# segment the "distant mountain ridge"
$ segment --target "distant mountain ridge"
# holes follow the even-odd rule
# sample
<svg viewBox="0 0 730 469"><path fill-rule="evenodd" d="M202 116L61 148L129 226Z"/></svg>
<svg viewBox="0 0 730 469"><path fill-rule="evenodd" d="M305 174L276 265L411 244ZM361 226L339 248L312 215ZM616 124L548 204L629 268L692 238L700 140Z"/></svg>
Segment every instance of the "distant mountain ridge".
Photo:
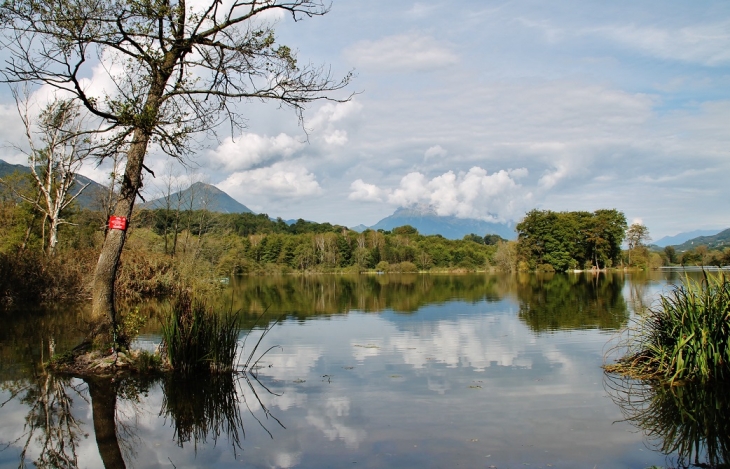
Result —
<svg viewBox="0 0 730 469"><path fill-rule="evenodd" d="M101 209L101 201L108 188L78 173L75 177L75 183L71 188L71 194L76 194L80 189L88 184L81 194L77 197L76 202L80 208L86 209L97 210ZM18 164L12 164L0 159L0 178L4 178L9 176L14 173L27 174L31 173L30 167Z"/></svg>
<svg viewBox="0 0 730 469"><path fill-rule="evenodd" d="M514 224L488 222L481 220L469 218L458 218L454 216L439 216L431 207L407 208L400 207L393 214L381 220L369 228L376 230L381 229L388 230L405 225L410 225L417 229L421 235L434 235L438 234L450 239L461 239L466 235L473 233L482 236L489 234L496 234L506 239L512 240L516 238L516 233L514 229ZM361 225L352 228L361 231L367 228Z"/></svg>
<svg viewBox="0 0 730 469"><path fill-rule="evenodd" d="M721 229L713 229L709 230L695 230L687 232L683 232L672 236L665 236L651 243L659 247L674 246L679 245L698 237L706 237L715 235L722 231Z"/></svg>
<svg viewBox="0 0 730 469"><path fill-rule="evenodd" d="M234 199L223 191L212 185L200 182L196 182L186 189L174 193L169 196L169 207L173 209L187 210L191 208L191 198L192 200L192 210L201 210L205 209L212 212L227 213L254 213L249 208ZM139 208L150 209L158 209L168 207L168 203L165 197L161 197L141 204Z"/></svg>
<svg viewBox="0 0 730 469"><path fill-rule="evenodd" d="M674 245L675 250L681 252L695 248L702 245L706 246L710 249L721 249L730 246L730 229L726 229L714 235L708 236L701 236L693 238L681 244Z"/></svg>

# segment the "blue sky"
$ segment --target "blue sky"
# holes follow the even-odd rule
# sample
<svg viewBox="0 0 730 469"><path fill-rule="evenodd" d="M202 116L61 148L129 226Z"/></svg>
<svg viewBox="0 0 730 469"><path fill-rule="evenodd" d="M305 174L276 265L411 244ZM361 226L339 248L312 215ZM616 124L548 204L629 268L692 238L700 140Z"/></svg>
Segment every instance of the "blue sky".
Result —
<svg viewBox="0 0 730 469"><path fill-rule="evenodd" d="M730 15L730 2L618 1L436 1L334 0L329 14L295 23L286 17L277 17L279 40L297 50L300 62L327 64L337 76L354 69L356 77L348 90L358 93L349 104L315 103L305 112L306 135L291 111L259 103L244 103L240 109L248 119L246 131L232 139L223 130L218 141L209 140L188 165L196 173L189 177L213 183L252 209L272 215L351 225L373 224L399 207L428 203L445 215L517 221L530 209L573 210L620 209L629 220L646 223L654 238L694 229L730 227ZM162 174L176 174L183 184L187 169L168 166L165 160L152 153L149 161L159 178L145 180L148 197L162 189ZM8 93L4 93L2 141L12 142L19 134ZM84 172L102 183L107 168L89 166ZM0 157L18 164L25 158L5 146Z"/></svg>

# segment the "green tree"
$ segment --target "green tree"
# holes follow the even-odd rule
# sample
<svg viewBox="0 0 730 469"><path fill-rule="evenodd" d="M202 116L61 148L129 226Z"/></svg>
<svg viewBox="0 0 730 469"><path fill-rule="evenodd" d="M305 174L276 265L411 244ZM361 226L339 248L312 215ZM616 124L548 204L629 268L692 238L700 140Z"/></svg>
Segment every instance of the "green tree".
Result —
<svg viewBox="0 0 730 469"><path fill-rule="evenodd" d="M626 227L624 214L615 210L598 210L594 212L559 212L531 210L516 227L518 235L518 255L532 269L547 265L558 271L563 271L590 263L599 269L613 264L620 259L621 251L620 247Z"/></svg>
<svg viewBox="0 0 730 469"><path fill-rule="evenodd" d="M676 264L678 260L676 251L674 247L672 246L667 246L664 248L664 252L666 256L669 263L672 264Z"/></svg>
<svg viewBox="0 0 730 469"><path fill-rule="evenodd" d="M483 244L489 245L493 245L495 246L502 242L506 242L507 240L496 234L486 234L483 238Z"/></svg>
<svg viewBox="0 0 730 469"><path fill-rule="evenodd" d="M644 245L644 242L647 242L651 240L648 229L645 225L638 223L633 223L626 231L626 238L628 246L628 262L631 266L631 254L634 249Z"/></svg>
<svg viewBox="0 0 730 469"><path fill-rule="evenodd" d="M350 80L350 73L342 79L333 79L328 68L300 64L291 48L277 42L273 25L263 17L266 12L281 11L296 19L326 14L328 6L321 0L238 1L224 4L217 0L208 0L194 6L184 0L69 0L62 2L7 0L0 5L5 51L10 57L3 72L6 82L22 82L51 86L70 96L101 121L110 152L126 151L126 166L114 215L129 219L141 186L146 153L151 145L175 158L190 152L189 137L198 132L212 131L226 118L234 128L242 126L243 121L234 105L240 101L273 100L293 109L300 119L305 105L315 100L328 98L330 93L345 87ZM126 234L123 230L110 230L105 238L94 275L92 313L97 317L107 316L115 328L114 283ZM100 96L90 95L84 79L92 74L96 55L112 62L107 70L122 70L112 75L115 86Z"/></svg>

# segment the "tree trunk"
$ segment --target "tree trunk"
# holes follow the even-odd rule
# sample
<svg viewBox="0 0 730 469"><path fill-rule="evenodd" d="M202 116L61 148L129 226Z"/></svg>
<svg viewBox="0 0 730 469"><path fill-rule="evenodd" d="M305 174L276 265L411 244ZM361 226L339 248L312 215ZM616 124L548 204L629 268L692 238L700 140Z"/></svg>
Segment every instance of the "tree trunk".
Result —
<svg viewBox="0 0 730 469"><path fill-rule="evenodd" d="M49 243L47 252L49 256L55 255L55 251L58 241L58 228L59 224L58 221L59 215L55 215L57 216L51 219L51 224L49 230Z"/></svg>
<svg viewBox="0 0 730 469"><path fill-rule="evenodd" d="M117 400L116 389L112 384L97 378L86 379L91 399L94 430L99 453L106 469L127 469L121 452L116 431L116 406Z"/></svg>
<svg viewBox="0 0 730 469"><path fill-rule="evenodd" d="M114 285L118 266L126 236L126 231L109 229L105 238L96 267L92 290L92 311L93 317L98 319L107 318L112 328L112 332L116 332L116 315L114 297ZM127 162L123 179L120 190L120 196L113 215L130 219L137 194L142 185L141 171L150 135L139 129L134 132L133 140L127 155Z"/></svg>

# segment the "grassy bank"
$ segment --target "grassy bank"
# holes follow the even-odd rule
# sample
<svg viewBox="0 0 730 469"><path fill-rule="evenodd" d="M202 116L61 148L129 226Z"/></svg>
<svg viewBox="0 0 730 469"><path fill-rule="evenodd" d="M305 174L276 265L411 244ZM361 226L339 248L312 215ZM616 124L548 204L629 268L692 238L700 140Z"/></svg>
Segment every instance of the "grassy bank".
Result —
<svg viewBox="0 0 730 469"><path fill-rule="evenodd" d="M714 275L705 273L702 280L696 281L687 277L682 284L675 287L670 293L661 296L657 305L649 309L634 329L630 330L627 342L620 345L628 347L628 353L614 364L605 367L608 372L624 374L640 379L651 379L674 383L684 381L717 381L730 379L730 283L724 274Z"/></svg>

